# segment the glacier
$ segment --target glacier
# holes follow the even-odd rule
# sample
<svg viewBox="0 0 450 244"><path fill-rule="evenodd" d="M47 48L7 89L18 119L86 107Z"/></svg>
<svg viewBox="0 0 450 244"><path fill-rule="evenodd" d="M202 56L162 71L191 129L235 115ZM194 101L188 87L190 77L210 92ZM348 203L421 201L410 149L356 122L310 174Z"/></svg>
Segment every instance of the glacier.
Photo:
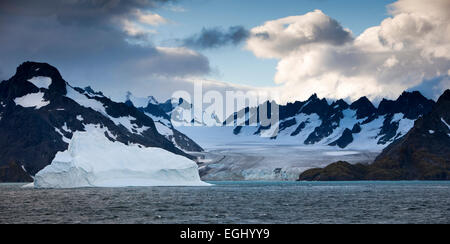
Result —
<svg viewBox="0 0 450 244"><path fill-rule="evenodd" d="M104 135L109 132L99 125L88 125L85 132L75 132L66 151L57 153L52 163L37 173L35 177L34 188L69 188L92 187L121 187L144 186L208 186L209 184L201 181L198 171L198 166L194 161L159 148L148 148L135 144L126 145L122 143L110 140Z"/></svg>

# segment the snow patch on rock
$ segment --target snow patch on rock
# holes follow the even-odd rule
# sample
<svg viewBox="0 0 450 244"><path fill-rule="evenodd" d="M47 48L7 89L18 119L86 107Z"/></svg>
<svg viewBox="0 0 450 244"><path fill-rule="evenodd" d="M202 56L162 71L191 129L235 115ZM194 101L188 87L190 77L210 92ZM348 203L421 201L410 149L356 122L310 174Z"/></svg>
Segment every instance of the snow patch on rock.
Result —
<svg viewBox="0 0 450 244"><path fill-rule="evenodd" d="M173 131L169 128L160 122L156 122L155 125L158 132L160 134L167 137L168 136L173 136Z"/></svg>
<svg viewBox="0 0 450 244"><path fill-rule="evenodd" d="M35 109L39 109L48 105L50 102L45 100L44 97L44 93L40 92L36 93L34 93L25 95L25 96L14 99L15 104L26 108L34 107Z"/></svg>
<svg viewBox="0 0 450 244"><path fill-rule="evenodd" d="M150 129L150 127L144 126L139 127L139 126L133 123L133 121L137 121L135 120L137 119L131 116L115 118L110 116L108 117L117 125L123 125L129 131L132 133L136 133L141 134L145 131L149 129Z"/></svg>
<svg viewBox="0 0 450 244"><path fill-rule="evenodd" d="M106 112L104 105L100 102L94 99L92 99L80 93L71 87L67 87L67 97L73 100L82 106L88 108L90 108L96 111L101 113L106 116L109 116Z"/></svg>
<svg viewBox="0 0 450 244"><path fill-rule="evenodd" d="M50 77L38 76L36 77L34 77L28 80L30 82L34 85L39 88L49 89L50 84L51 86L52 80Z"/></svg>

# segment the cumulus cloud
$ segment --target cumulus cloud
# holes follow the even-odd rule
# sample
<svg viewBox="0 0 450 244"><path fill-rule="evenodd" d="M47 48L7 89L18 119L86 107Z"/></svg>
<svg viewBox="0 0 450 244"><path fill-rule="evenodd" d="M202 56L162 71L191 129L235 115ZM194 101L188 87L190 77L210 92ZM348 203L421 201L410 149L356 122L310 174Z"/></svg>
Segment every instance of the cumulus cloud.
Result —
<svg viewBox="0 0 450 244"><path fill-rule="evenodd" d="M233 26L225 30L219 27L211 28L203 28L201 32L185 39L182 42L184 46L200 49L205 49L216 48L228 45L237 45L246 40L249 35L249 31L242 26Z"/></svg>
<svg viewBox="0 0 450 244"><path fill-rule="evenodd" d="M340 25L336 20L332 19L319 10L314 11L300 16L294 16L266 22L264 25L256 27L251 30L252 35L247 42L247 48L255 53L256 56L264 58L281 58L301 49L305 49L311 45L324 44L337 46L342 45L352 40L351 32Z"/></svg>
<svg viewBox="0 0 450 244"><path fill-rule="evenodd" d="M415 87L437 76L447 76L450 68L450 5L448 0L433 0L429 1L411 0L400 0L389 6L389 10L392 16L382 21L381 25L369 28L360 35L353 38L351 32L343 27L337 22L318 10L299 16L295 16L267 22L263 25L253 28L251 38L248 39L246 48L254 53L257 57L279 59L275 80L276 84L282 84L282 89L286 99L304 99L314 92L324 97L356 99L364 95L374 99L381 97L395 97L408 88ZM433 88L440 87L445 88L444 84ZM449 79L441 79L443 83Z"/></svg>

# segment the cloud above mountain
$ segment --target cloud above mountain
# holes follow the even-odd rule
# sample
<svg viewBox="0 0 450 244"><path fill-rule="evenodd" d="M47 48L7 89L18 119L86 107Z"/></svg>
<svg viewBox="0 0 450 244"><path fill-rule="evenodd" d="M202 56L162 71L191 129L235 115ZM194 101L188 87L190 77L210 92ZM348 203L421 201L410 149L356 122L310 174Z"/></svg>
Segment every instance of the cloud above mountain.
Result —
<svg viewBox="0 0 450 244"><path fill-rule="evenodd" d="M113 91L123 92L127 90L142 91L143 95L153 95L163 90L165 94L193 84L195 80L212 80L211 75L221 68L204 55L203 51L217 62L217 57L210 53L223 46L239 48L243 44L243 49L262 59L277 59L276 73L274 77L274 86L254 89L276 91L282 95L281 102L307 99L313 92L322 97L356 99L364 95L374 99L385 97L395 98L405 90L418 89L427 95L436 97L449 87L450 71L450 6L449 0L399 0L388 6L389 16L378 25L369 28L357 35L321 10L316 10L308 13L271 20L250 29L244 27L249 24L205 28L194 34L181 31L186 38L178 36L177 28L185 28L182 23L174 23L169 17L186 14L177 0L17 0L13 1L0 1L0 33L7 33L0 35L0 80L9 78L17 65L27 60L51 63L59 68L67 79L75 84L84 85L92 84L94 88L104 90L108 95ZM246 68L235 72L258 72L255 67L260 67L249 62ZM224 66L234 62L232 57L227 57L217 63ZM159 9L172 9L172 16ZM210 87L224 87L220 81ZM228 87L240 88L230 83ZM200 27L209 23L199 23ZM156 45L153 40L160 40Z"/></svg>
<svg viewBox="0 0 450 244"><path fill-rule="evenodd" d="M257 57L278 59L277 72L274 78L275 83L282 85L281 89L286 99L304 99L314 92L323 97L356 99L364 95L371 98L384 97L395 97L406 89L417 86L433 78L442 77L442 82L446 83L450 70L450 3L446 0L421 1L417 0L400 0L388 6L392 17L387 18L379 25L367 29L357 37L353 37L351 32L343 27L335 20L318 10L303 15L284 18L267 22L260 26L251 29L251 34L246 44L246 48L254 53ZM434 89L437 95L446 87L440 83L429 89Z"/></svg>
<svg viewBox="0 0 450 244"><path fill-rule="evenodd" d="M351 31L343 28L337 21L329 17L319 10L314 11L300 16L293 16L266 22L264 25L256 27L251 30L251 37L247 42L247 49L251 50L256 56L264 58L282 58L294 52L300 51L314 46L321 45L340 46L352 41Z"/></svg>
<svg viewBox="0 0 450 244"><path fill-rule="evenodd" d="M7 34L0 36L0 63L3 70L8 70L10 74L17 65L27 60L46 62L56 65L71 79L83 80L87 83L92 82L99 87L120 86L134 86L134 77L147 76L149 80L153 77L188 77L208 74L211 70L207 57L195 51L185 48L174 48L160 47L153 44L152 37L156 32L155 27L166 24L170 21L152 11L168 3L175 4L177 1L161 0L133 0L129 1L113 0L44 0L40 1L28 0L17 0L15 1L0 1L0 31ZM5 79L11 75L4 72L0 78ZM120 81L116 80L118 76L126 78Z"/></svg>

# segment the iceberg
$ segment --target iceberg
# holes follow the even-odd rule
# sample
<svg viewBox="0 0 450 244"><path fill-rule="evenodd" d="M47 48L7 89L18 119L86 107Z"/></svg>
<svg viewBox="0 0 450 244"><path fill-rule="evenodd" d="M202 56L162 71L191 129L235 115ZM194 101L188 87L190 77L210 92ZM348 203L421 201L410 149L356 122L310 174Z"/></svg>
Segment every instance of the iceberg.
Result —
<svg viewBox="0 0 450 244"><path fill-rule="evenodd" d="M174 154L160 148L148 148L134 144L126 145L122 143L110 141L105 135L107 129L91 125L86 128L87 132L75 132L66 151L57 153L52 163L36 174L34 184L35 188L68 188L91 187L118 187L141 186L206 186L210 184L200 181L197 163L182 156Z"/></svg>

